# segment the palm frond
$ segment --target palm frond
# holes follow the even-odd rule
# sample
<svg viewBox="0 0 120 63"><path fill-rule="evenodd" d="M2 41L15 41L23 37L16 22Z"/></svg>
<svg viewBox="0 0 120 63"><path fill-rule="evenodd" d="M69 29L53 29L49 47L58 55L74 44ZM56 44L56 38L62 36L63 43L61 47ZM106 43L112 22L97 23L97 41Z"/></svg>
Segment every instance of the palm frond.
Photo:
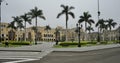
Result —
<svg viewBox="0 0 120 63"><path fill-rule="evenodd" d="M72 16L74 19L75 17L74 13L70 12L68 14Z"/></svg>
<svg viewBox="0 0 120 63"><path fill-rule="evenodd" d="M79 19L78 23L80 23L84 22L84 19Z"/></svg>
<svg viewBox="0 0 120 63"><path fill-rule="evenodd" d="M39 17L45 20L47 19L43 16L41 15L40 15Z"/></svg>
<svg viewBox="0 0 120 63"><path fill-rule="evenodd" d="M69 9L69 11L73 9L75 9L75 7L71 6L72 7L69 7L68 11Z"/></svg>
<svg viewBox="0 0 120 63"><path fill-rule="evenodd" d="M63 7L65 10L66 6L62 4L61 7Z"/></svg>
<svg viewBox="0 0 120 63"><path fill-rule="evenodd" d="M62 12L58 14L57 17L58 18L65 13Z"/></svg>
<svg viewBox="0 0 120 63"><path fill-rule="evenodd" d="M48 25L46 25L45 30L51 30L51 27Z"/></svg>

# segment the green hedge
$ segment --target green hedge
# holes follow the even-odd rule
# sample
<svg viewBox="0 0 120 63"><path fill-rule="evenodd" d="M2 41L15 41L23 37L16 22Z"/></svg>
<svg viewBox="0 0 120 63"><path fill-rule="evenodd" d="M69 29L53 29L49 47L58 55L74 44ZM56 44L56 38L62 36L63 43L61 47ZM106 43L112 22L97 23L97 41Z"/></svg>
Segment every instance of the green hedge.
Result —
<svg viewBox="0 0 120 63"><path fill-rule="evenodd" d="M30 45L30 42L14 42L12 43L9 44L16 45Z"/></svg>
<svg viewBox="0 0 120 63"><path fill-rule="evenodd" d="M87 44L97 44L97 42L87 42Z"/></svg>
<svg viewBox="0 0 120 63"><path fill-rule="evenodd" d="M32 43L28 42L8 42L9 44L14 45L30 45ZM5 42L2 42L2 44L5 44Z"/></svg>
<svg viewBox="0 0 120 63"><path fill-rule="evenodd" d="M62 42L58 45L65 46L74 45L78 45L78 42ZM88 42L82 42L79 44L84 45L88 44L86 43Z"/></svg>
<svg viewBox="0 0 120 63"><path fill-rule="evenodd" d="M103 41L105 42L100 42L100 44L107 44L109 42L107 42Z"/></svg>

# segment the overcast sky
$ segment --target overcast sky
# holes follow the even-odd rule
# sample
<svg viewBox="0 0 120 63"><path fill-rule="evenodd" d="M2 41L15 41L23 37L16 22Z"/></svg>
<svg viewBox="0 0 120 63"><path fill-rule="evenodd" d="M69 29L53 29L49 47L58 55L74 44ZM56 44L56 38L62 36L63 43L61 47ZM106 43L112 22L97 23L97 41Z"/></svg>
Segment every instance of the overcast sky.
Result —
<svg viewBox="0 0 120 63"><path fill-rule="evenodd" d="M93 18L96 23L97 21L97 0L4 0L2 3L2 22L8 22L8 23L12 21L12 16L19 16L24 14L25 13L30 11L30 9L33 9L36 5L39 9L43 10L44 15L46 18L46 20L38 19L38 25L41 26L49 25L54 28L57 26L61 26L65 28L65 20L64 15L62 16L58 19L56 19L57 14L60 12L61 12L62 8L59 6L62 4L72 6L76 7L75 8L75 9L71 11L74 12L75 16L75 20L74 18L73 20L71 16L69 16L70 18L68 23L69 28L77 27L76 26L77 21L78 23L79 18L83 13L84 12L90 11L89 12L92 16L92 20ZM111 18L115 20L114 21L118 23L119 24L120 24L120 0L100 0L100 8L101 14L100 18L107 19ZM34 22L34 18L33 20L32 25L28 25L27 27L35 25ZM8 3L8 5L5 4ZM95 25L92 26L95 27ZM116 26L117 28L118 26L118 25ZM84 23L83 24L84 26Z"/></svg>

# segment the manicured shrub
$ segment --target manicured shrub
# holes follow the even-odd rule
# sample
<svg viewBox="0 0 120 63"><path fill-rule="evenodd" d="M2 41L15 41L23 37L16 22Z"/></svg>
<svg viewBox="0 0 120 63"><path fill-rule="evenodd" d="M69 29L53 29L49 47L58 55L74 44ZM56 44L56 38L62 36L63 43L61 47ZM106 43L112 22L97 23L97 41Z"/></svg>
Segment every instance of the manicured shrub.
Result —
<svg viewBox="0 0 120 63"><path fill-rule="evenodd" d="M28 42L21 42L9 41L8 43L12 45L30 45L32 43ZM5 42L2 42L2 44L5 44Z"/></svg>
<svg viewBox="0 0 120 63"><path fill-rule="evenodd" d="M107 42L100 42L100 44L107 44Z"/></svg>
<svg viewBox="0 0 120 63"><path fill-rule="evenodd" d="M58 45L65 46L74 45L78 45L78 42L62 42ZM88 44L86 43L88 42L82 42L79 44L84 45Z"/></svg>
<svg viewBox="0 0 120 63"><path fill-rule="evenodd" d="M97 44L97 42L87 42L87 44Z"/></svg>
<svg viewBox="0 0 120 63"><path fill-rule="evenodd" d="M28 42L12 42L9 44L16 45L30 45L30 43Z"/></svg>

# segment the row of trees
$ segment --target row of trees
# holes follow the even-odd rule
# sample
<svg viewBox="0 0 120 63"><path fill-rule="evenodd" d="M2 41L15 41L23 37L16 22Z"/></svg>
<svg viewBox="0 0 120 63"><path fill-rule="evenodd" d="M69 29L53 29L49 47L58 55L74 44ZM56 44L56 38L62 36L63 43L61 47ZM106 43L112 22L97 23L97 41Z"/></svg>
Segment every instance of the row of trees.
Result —
<svg viewBox="0 0 120 63"><path fill-rule="evenodd" d="M35 36L35 41L37 37L37 21L38 17L44 19L45 21L45 16L44 18L43 14L42 10L41 10L36 7L35 8L30 10L29 12L24 14L24 15L13 17L13 21L10 23L8 27L12 28L13 29L18 30L24 28L25 30L25 34L26 32L26 23L27 23L31 24L31 20L34 19L35 19L36 23L35 24L35 29L36 27L35 31L36 35ZM25 35L25 42L26 40L26 33ZM36 40L35 43L37 43ZM24 21L24 26L23 24Z"/></svg>
<svg viewBox="0 0 120 63"><path fill-rule="evenodd" d="M11 27L13 29L18 29L16 30L24 28L25 30L25 34L26 32L26 23L32 24L31 23L32 19L35 19L36 23L35 24L35 34L36 32L35 38L37 38L37 18L40 18L45 20L45 16L44 18L43 14L42 10L41 10L36 7L35 8L30 10L29 12L24 14L24 15L13 17L13 21L10 23L8 27ZM95 24L94 20L90 18L92 17L90 13L89 15L89 12L84 12L82 16L81 15L79 20L78 21L79 25L80 24L84 22L85 22L85 31L87 34L87 30L88 30L90 34L91 30L93 30L92 25L93 24ZM65 32L66 36L65 34L66 38L66 42L68 40L67 38L68 34L67 36L68 23L69 15L73 17L71 18L75 18L75 16L73 12L70 10L76 9L72 6L70 6L70 7L66 5L65 7L65 5L61 5L61 7L64 9L57 15L57 19L58 18L62 15L64 14L66 19L65 22L66 20L66 34ZM101 31L109 28L110 32L113 26L114 28L117 23L112 20L114 19L110 19L106 20L101 19L96 23L96 27L99 27ZM49 26L47 26L48 28L49 30ZM25 36L25 40L26 42L26 38ZM35 43L37 43L36 40ZM24 21L24 26L23 24ZM89 23L89 27L88 25Z"/></svg>
<svg viewBox="0 0 120 63"><path fill-rule="evenodd" d="M92 17L91 14L87 13L89 12L84 12L82 16L80 16L80 20L79 18L78 23L81 24L83 22L85 22L85 31L87 34L87 30L88 30L90 34L91 30L94 31L93 27L92 29L92 24L95 24L94 20L90 18ZM98 27L102 34L102 31L106 30L110 30L111 32L112 28L113 26L113 28L117 25L116 21L115 23L113 19L103 20L105 19L101 19L96 23L96 27ZM75 18L75 16L73 12L70 11L75 8L71 6L70 7L68 6L61 5L62 9L63 8L62 12L58 14L57 18L60 18L58 17L64 14L65 14L66 20L66 42L67 40L67 33L68 25L68 21L69 15L73 17L71 18ZM90 26L87 25L88 23L89 25ZM85 36L86 38L86 33ZM98 39L100 39L99 37ZM110 37L110 39L111 39L111 38Z"/></svg>

